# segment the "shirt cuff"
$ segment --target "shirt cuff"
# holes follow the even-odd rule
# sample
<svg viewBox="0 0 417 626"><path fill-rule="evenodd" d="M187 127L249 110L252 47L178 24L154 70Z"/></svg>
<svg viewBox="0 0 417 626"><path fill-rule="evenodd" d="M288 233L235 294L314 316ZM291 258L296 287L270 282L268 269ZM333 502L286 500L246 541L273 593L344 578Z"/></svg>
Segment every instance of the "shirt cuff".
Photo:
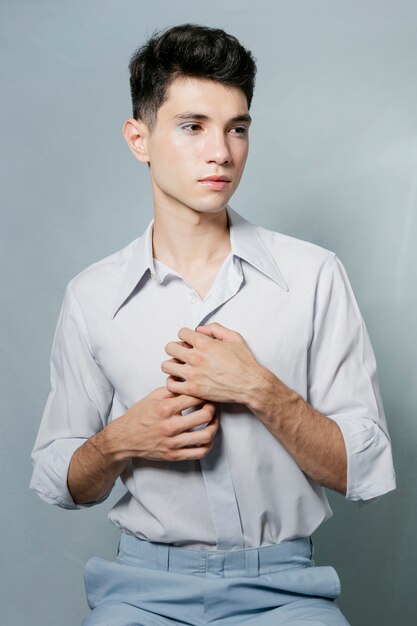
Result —
<svg viewBox="0 0 417 626"><path fill-rule="evenodd" d="M30 488L36 492L40 498L50 504L56 505L66 509L79 509L88 508L104 501L108 496L110 492L99 500L86 504L79 504L75 503L68 488L67 479L69 465L73 454L87 439L79 438L56 440L47 447L37 453L33 460L34 468L30 484Z"/></svg>
<svg viewBox="0 0 417 626"><path fill-rule="evenodd" d="M331 417L338 425L341 430L345 443L347 455L347 482L346 499L354 501L373 501L396 487L395 469L393 465L390 441L385 432L374 422L367 418L362 418L342 416Z"/></svg>

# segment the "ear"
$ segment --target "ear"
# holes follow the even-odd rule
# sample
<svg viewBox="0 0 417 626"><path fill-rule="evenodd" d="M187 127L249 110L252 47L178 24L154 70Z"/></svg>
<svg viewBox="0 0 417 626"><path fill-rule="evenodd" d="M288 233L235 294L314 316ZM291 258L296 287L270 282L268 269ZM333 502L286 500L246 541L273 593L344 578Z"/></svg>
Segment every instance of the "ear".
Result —
<svg viewBox="0 0 417 626"><path fill-rule="evenodd" d="M137 160L143 163L149 163L150 161L147 148L147 141L149 134L148 128L142 120L132 119L127 119L123 126L122 132L129 148Z"/></svg>

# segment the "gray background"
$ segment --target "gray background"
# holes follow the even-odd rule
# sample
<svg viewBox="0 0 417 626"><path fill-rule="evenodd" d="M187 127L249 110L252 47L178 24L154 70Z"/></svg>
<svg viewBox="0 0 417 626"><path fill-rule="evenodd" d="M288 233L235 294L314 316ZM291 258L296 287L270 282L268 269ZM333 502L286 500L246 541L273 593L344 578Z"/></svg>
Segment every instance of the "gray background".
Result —
<svg viewBox="0 0 417 626"><path fill-rule="evenodd" d="M120 248L141 233L153 215L147 171L132 158L121 136L122 122L130 115L127 64L131 52L156 28L191 21L222 27L239 37L258 59L259 71L252 113L251 152L243 182L231 205L252 221L317 243L337 252L346 266L371 335L379 365L381 387L392 435L399 488L374 505L359 507L331 493L335 516L315 534L318 562L334 564L344 584L341 606L353 626L415 625L417 548L414 542L417 510L416 399L416 201L417 6L414 1L327 1L323 0L199 2L170 1L4 1L0 2L1 178L1 448L0 619L2 626L75 626L87 612L82 579L84 562L93 554L112 558L119 535L105 517L116 497L91 510L70 512L46 505L27 489L32 469L29 457L49 388L48 356L65 285L80 269Z"/></svg>

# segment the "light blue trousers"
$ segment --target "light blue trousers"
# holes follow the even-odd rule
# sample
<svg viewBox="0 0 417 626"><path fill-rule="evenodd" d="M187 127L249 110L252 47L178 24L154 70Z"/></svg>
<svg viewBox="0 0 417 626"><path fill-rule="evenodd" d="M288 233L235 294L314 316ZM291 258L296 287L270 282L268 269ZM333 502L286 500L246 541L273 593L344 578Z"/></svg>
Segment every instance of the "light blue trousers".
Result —
<svg viewBox="0 0 417 626"><path fill-rule="evenodd" d="M333 567L316 566L312 558L312 544L309 538L295 540L267 547L228 551L193 550L146 542L123 532L116 561L110 562L95 557L86 562L85 577L88 602L92 612L83 622L83 626L99 625L104 626L202 626L208 624L219 626L344 626L349 625L334 601L340 594L340 581Z"/></svg>

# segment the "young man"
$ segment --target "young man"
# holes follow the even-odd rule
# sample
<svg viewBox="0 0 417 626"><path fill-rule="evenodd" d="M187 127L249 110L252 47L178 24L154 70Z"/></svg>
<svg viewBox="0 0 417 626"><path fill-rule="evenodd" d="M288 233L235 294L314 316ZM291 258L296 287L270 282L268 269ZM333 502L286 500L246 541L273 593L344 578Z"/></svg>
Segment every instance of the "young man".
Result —
<svg viewBox="0 0 417 626"><path fill-rule="evenodd" d="M395 487L389 438L379 396L373 352L345 271L335 255L317 246L252 225L227 205L241 178L247 155L255 66L252 55L225 31L184 24L156 35L132 57L130 68L134 117L124 124L124 137L137 161L148 164L154 199L154 217L143 236L115 254L84 270L67 288L52 352L52 387L33 454L34 468L32 486L43 499L66 508L82 508L105 500L119 475L127 488L126 494L112 509L109 519L123 531L116 562L91 559L86 566L86 584L91 613L83 624L140 625L216 623L226 625L326 624L333 626L347 623L334 601L341 589L334 568L314 566L310 536L331 513L323 487L337 490L351 500L371 500Z"/></svg>

